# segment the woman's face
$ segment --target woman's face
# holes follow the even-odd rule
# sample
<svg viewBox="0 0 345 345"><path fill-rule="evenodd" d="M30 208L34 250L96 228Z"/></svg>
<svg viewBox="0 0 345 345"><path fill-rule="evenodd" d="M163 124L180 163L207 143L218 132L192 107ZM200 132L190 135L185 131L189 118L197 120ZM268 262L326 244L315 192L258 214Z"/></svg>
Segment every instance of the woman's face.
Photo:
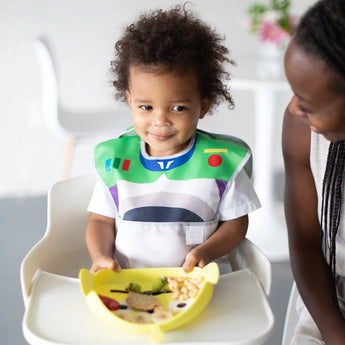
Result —
<svg viewBox="0 0 345 345"><path fill-rule="evenodd" d="M285 55L284 62L286 76L294 94L288 106L290 113L298 117L309 126L312 131L322 134L325 138L331 141L345 140L345 81L326 65L324 61L319 58L305 52L292 40L288 47Z"/></svg>

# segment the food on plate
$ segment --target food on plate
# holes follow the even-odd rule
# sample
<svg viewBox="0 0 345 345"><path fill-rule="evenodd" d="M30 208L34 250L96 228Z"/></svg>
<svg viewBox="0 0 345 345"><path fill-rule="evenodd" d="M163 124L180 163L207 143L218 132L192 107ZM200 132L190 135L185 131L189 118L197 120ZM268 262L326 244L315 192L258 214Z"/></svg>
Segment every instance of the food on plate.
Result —
<svg viewBox="0 0 345 345"><path fill-rule="evenodd" d="M131 316L130 321L132 322L141 324L152 323L152 318L151 314L148 313L143 311L140 311L136 313L132 315Z"/></svg>
<svg viewBox="0 0 345 345"><path fill-rule="evenodd" d="M162 322L167 320L174 316L174 314L170 311L166 310L161 307L156 307L158 308L155 308L154 312L152 315L152 322L159 323L157 322Z"/></svg>
<svg viewBox="0 0 345 345"><path fill-rule="evenodd" d="M162 276L158 278L153 282L152 290L152 294L155 295L162 293L166 293L171 292L169 288L167 277L163 276Z"/></svg>
<svg viewBox="0 0 345 345"><path fill-rule="evenodd" d="M153 310L154 308L160 304L159 300L154 296L137 293L130 291L126 299L126 302L129 307L136 310L147 311Z"/></svg>
<svg viewBox="0 0 345 345"><path fill-rule="evenodd" d="M132 282L126 287L126 291L130 292L131 291L136 293L140 293L141 291L141 285L137 283Z"/></svg>
<svg viewBox="0 0 345 345"><path fill-rule="evenodd" d="M190 306L201 288L204 281L204 276L197 276L192 278L187 276L173 277L169 277L161 276L154 281L151 290L141 292L141 286L137 283L131 282L123 293L128 293L125 304L121 304L119 308L115 309L115 315L125 320L139 324L152 323L157 323L165 321L176 315ZM169 299L170 301L165 308L161 305L160 300L153 295L165 294L163 293L171 293ZM113 290L117 292L121 292L121 290ZM132 289L140 292L133 292Z"/></svg>
<svg viewBox="0 0 345 345"><path fill-rule="evenodd" d="M122 310L120 309L114 312L114 314L118 317L122 319L127 321L132 322L132 317L130 313L129 314L126 310Z"/></svg>
<svg viewBox="0 0 345 345"><path fill-rule="evenodd" d="M95 274L86 269L82 269L79 274L82 291L90 308L107 324L117 330L138 333L150 333L153 342L162 342L164 338L164 333L170 330L178 328L192 320L206 307L213 293L213 286L219 281L219 269L217 264L213 262L203 268L195 267L192 272L187 273L180 267L170 267L135 269L122 269L119 273L109 269L99 271ZM138 306L131 303L132 298L135 302L138 297L155 302L149 305L144 304L146 310L137 310ZM105 298L105 305L99 295L110 297L109 301ZM135 289L138 293L127 291ZM117 310L109 310L106 305L110 307Z"/></svg>
<svg viewBox="0 0 345 345"><path fill-rule="evenodd" d="M204 278L203 276L197 276L193 278L190 278L182 276L181 277L175 278L171 277L167 278L168 283L172 293L171 299L176 300L178 299L184 301L197 295L202 285Z"/></svg>
<svg viewBox="0 0 345 345"><path fill-rule="evenodd" d="M106 296L100 295L98 295L101 300L103 303L109 310L114 311L120 309L120 304L117 300L110 298Z"/></svg>
<svg viewBox="0 0 345 345"><path fill-rule="evenodd" d="M155 310L147 311L140 311L129 308L125 310L120 310L114 311L115 315L127 321L140 324L157 323L165 321L176 315L176 311L165 310L162 306L158 306L153 309Z"/></svg>

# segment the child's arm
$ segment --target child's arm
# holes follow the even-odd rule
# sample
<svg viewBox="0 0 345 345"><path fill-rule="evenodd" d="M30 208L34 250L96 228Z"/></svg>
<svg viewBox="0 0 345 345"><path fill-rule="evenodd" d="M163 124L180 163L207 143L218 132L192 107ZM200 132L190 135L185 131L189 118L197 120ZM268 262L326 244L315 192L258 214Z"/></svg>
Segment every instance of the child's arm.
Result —
<svg viewBox="0 0 345 345"><path fill-rule="evenodd" d="M86 244L92 260L92 265L90 270L93 274L99 270L108 268L113 270L120 271L121 269L118 263L114 260L115 232L115 220L111 218L94 213L90 213L87 226L86 233Z"/></svg>
<svg viewBox="0 0 345 345"><path fill-rule="evenodd" d="M228 253L233 249L244 239L247 232L248 224L248 216L246 215L232 220L221 222L219 228L202 244L194 248L187 254L185 262L183 266L184 271L188 272L192 270L194 266L204 267L206 265L211 261L216 259Z"/></svg>

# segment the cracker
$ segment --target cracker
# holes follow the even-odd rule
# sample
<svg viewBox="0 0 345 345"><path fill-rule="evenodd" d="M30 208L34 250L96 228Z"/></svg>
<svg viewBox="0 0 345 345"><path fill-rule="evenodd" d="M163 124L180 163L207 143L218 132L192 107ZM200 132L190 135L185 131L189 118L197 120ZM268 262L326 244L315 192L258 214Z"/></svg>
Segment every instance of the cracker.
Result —
<svg viewBox="0 0 345 345"><path fill-rule="evenodd" d="M154 309L154 308L160 304L158 299L154 296L150 295L146 295L133 292L129 292L129 293L126 299L127 305L131 308L137 310L149 311Z"/></svg>

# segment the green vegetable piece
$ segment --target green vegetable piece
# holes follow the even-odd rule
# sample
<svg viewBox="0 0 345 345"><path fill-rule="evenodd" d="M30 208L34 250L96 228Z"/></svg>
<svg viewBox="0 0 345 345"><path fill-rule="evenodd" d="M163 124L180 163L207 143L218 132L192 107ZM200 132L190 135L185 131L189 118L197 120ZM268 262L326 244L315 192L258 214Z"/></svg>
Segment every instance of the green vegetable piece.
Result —
<svg viewBox="0 0 345 345"><path fill-rule="evenodd" d="M169 284L166 280L166 283L164 283L161 289L161 292L168 293L166 292L171 292L170 287L169 289Z"/></svg>
<svg viewBox="0 0 345 345"><path fill-rule="evenodd" d="M161 288L162 286L162 282L161 278L157 278L153 283L152 288L152 294L156 294L160 293Z"/></svg>
<svg viewBox="0 0 345 345"><path fill-rule="evenodd" d="M163 276L158 278L154 281L152 288L152 293L153 295L168 292L170 292L169 285L166 277Z"/></svg>
<svg viewBox="0 0 345 345"><path fill-rule="evenodd" d="M126 291L131 291L136 293L140 293L141 291L141 285L136 283L131 282L128 286L127 285Z"/></svg>

